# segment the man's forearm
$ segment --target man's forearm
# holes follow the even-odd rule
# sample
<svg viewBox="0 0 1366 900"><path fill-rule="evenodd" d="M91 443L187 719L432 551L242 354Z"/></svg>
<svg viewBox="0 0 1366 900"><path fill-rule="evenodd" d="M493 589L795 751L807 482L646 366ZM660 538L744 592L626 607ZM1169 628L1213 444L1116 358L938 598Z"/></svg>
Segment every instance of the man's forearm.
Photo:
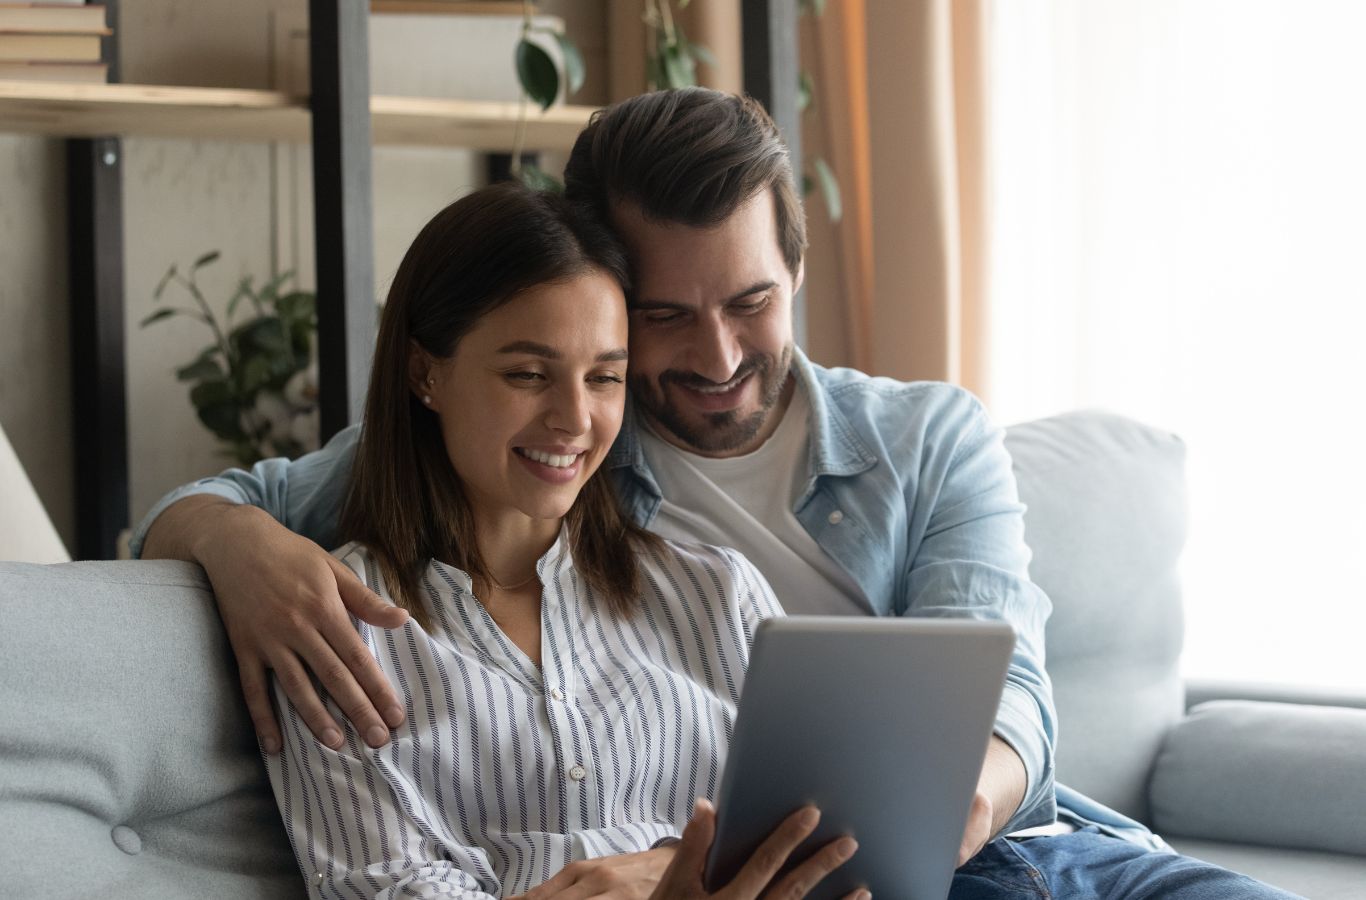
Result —
<svg viewBox="0 0 1366 900"><path fill-rule="evenodd" d="M200 551L205 541L230 516L251 516L253 511L261 515L266 515L253 507L235 503L216 495L198 494L181 499L165 509L155 520L148 532L142 548L142 559L173 559L204 564Z"/></svg>
<svg viewBox="0 0 1366 900"><path fill-rule="evenodd" d="M1027 772L1020 757L1009 744L994 734L990 741L978 787L992 802L992 836L999 835L1019 809L1024 799L1028 782Z"/></svg>

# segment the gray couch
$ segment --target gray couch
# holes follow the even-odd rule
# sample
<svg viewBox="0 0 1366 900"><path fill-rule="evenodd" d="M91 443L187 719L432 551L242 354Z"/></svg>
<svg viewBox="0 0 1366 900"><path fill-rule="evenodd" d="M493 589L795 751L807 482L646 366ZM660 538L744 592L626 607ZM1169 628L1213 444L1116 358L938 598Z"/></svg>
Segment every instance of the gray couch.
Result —
<svg viewBox="0 0 1366 900"><path fill-rule="evenodd" d="M1366 707L1364 695L1309 696L1266 688L1182 684L1177 668L1182 628L1176 562L1184 540L1183 447L1175 437L1119 417L1080 412L1015 427L1008 433L1027 513L1027 536L1036 553L1033 574L1055 601L1048 646L1061 724L1057 771L1064 782L1152 825L1180 849L1322 900L1366 896ZM305 896L238 693L232 660L205 579L195 566L157 562L0 566L0 897L277 898Z"/></svg>

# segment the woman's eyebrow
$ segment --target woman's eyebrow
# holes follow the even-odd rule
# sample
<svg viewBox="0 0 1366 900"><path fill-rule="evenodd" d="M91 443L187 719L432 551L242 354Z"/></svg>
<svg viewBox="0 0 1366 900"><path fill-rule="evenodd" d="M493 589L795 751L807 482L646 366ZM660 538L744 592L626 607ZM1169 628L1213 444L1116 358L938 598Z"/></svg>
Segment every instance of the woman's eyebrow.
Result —
<svg viewBox="0 0 1366 900"><path fill-rule="evenodd" d="M496 351L501 354L529 354L552 360L561 360L563 355L560 351L548 345L533 341L519 340L503 346ZM617 348L597 354L596 361L605 362L624 361L628 359L628 353L626 348Z"/></svg>

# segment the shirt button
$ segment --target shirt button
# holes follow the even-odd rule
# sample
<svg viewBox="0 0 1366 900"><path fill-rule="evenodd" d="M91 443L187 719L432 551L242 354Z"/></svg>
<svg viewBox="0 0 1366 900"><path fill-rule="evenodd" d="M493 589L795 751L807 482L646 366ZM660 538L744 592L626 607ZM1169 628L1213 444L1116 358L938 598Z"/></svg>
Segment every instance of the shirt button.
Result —
<svg viewBox="0 0 1366 900"><path fill-rule="evenodd" d="M564 700L564 693L557 687L553 687L550 692L551 697L556 701L560 701Z"/></svg>
<svg viewBox="0 0 1366 900"><path fill-rule="evenodd" d="M833 525L836 525L843 521L844 516L843 512L839 510L835 510L828 515L828 522Z"/></svg>
<svg viewBox="0 0 1366 900"><path fill-rule="evenodd" d="M324 880L324 876L322 872L318 872L313 875L312 882L315 887L321 886Z"/></svg>
<svg viewBox="0 0 1366 900"><path fill-rule="evenodd" d="M569 771L570 778L576 782L581 781L586 777L586 769L581 765L575 764Z"/></svg>

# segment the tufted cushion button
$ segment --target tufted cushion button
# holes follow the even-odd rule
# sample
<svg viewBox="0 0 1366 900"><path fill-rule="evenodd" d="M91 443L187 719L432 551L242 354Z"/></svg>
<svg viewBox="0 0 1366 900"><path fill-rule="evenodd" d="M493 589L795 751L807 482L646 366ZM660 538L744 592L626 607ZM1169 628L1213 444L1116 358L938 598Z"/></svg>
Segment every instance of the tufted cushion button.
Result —
<svg viewBox="0 0 1366 900"><path fill-rule="evenodd" d="M140 836L130 827L123 825L118 825L112 829L111 836L114 843L120 850L129 855L138 855L142 848L142 842Z"/></svg>

